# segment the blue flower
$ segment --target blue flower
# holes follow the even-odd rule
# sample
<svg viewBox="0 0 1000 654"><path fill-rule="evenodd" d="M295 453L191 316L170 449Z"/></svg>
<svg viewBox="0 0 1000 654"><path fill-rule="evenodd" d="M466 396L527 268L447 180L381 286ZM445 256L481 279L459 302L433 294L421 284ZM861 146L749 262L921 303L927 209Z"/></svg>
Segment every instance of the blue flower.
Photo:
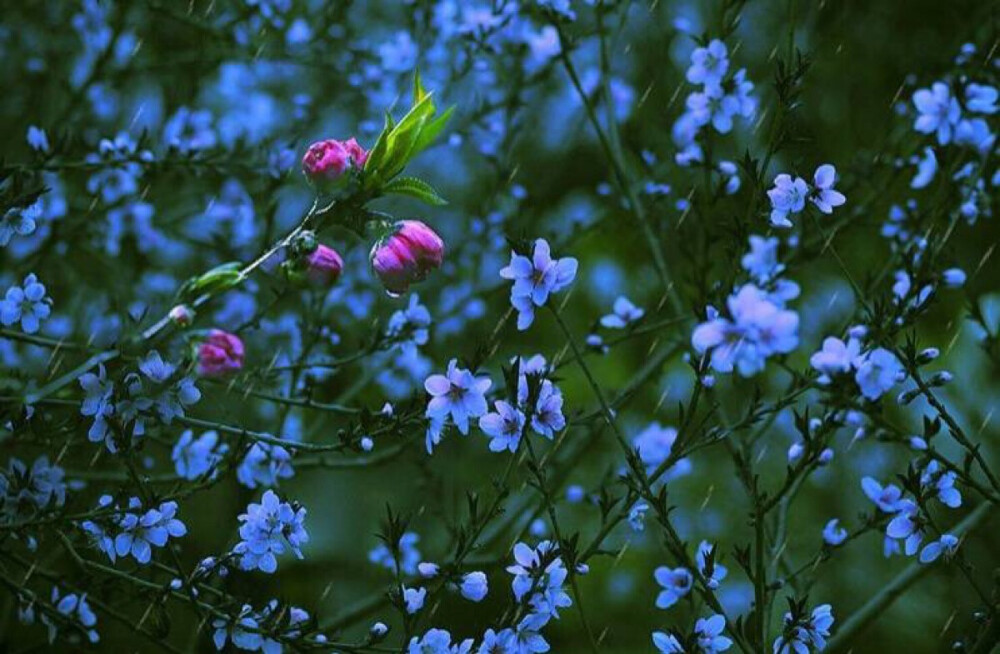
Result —
<svg viewBox="0 0 1000 654"><path fill-rule="evenodd" d="M843 205L846 201L845 196L833 188L836 176L835 167L829 164L823 164L816 169L814 176L814 188L808 199L823 213L828 214L832 213L833 208Z"/></svg>
<svg viewBox="0 0 1000 654"><path fill-rule="evenodd" d="M419 638L412 637L406 650L407 654L468 654L472 649L473 641L468 639L456 644L452 644L451 635L447 630L432 628Z"/></svg>
<svg viewBox="0 0 1000 654"><path fill-rule="evenodd" d="M672 427L664 427L658 422L652 422L632 440L632 444L638 452L640 459L645 466L648 474L652 474L656 469L670 457L677 435L677 430ZM662 478L668 481L688 473L692 467L690 461L685 457L675 462Z"/></svg>
<svg viewBox="0 0 1000 654"><path fill-rule="evenodd" d="M152 547L164 547L170 537L181 537L187 533L186 526L176 518L177 502L163 502L158 509L149 509L142 514L130 512L125 513L117 525L122 531L115 536L114 543L115 551L118 556L124 557L130 555L142 565L151 561ZM130 509L142 509L134 497L130 504Z"/></svg>
<svg viewBox="0 0 1000 654"><path fill-rule="evenodd" d="M37 152L46 153L49 151L50 147L47 135L44 129L31 124L27 131L26 139L29 146Z"/></svg>
<svg viewBox="0 0 1000 654"><path fill-rule="evenodd" d="M774 187L766 192L772 204L770 220L774 227L791 228L792 224L787 215L797 213L803 210L809 193L809 187L805 180L800 177L793 178L787 174L778 174L774 181Z"/></svg>
<svg viewBox="0 0 1000 654"><path fill-rule="evenodd" d="M214 147L217 142L217 136L213 126L213 114L207 110L192 110L182 105L164 125L163 138L168 147L185 155Z"/></svg>
<svg viewBox="0 0 1000 654"><path fill-rule="evenodd" d="M724 566L718 563L715 557L716 547L707 541L702 541L699 545L696 555L696 562L699 573L705 581L706 586L711 589L715 589L719 587L721 581L725 579L728 573L728 569ZM710 558L712 562L710 567L709 563ZM708 556L711 552L712 556Z"/></svg>
<svg viewBox="0 0 1000 654"><path fill-rule="evenodd" d="M533 256L529 258L512 252L509 265L501 269L500 277L514 281L510 296L512 305L518 312L517 328L525 331L533 322L535 308L544 306L550 294L557 292L571 284L575 277L578 267L577 259L570 257L555 259L551 258L549 243L543 239L537 239L534 244Z"/></svg>
<svg viewBox="0 0 1000 654"><path fill-rule="evenodd" d="M920 553L919 557L920 563L931 563L943 554L947 557L953 556L958 548L959 542L958 538L950 534L943 534L939 540L930 543L925 546Z"/></svg>
<svg viewBox="0 0 1000 654"><path fill-rule="evenodd" d="M402 596L405 606L406 612L411 615L416 613L423 608L427 592L425 588L407 588L403 585L402 590Z"/></svg>
<svg viewBox="0 0 1000 654"><path fill-rule="evenodd" d="M538 434L546 438L552 439L556 433L566 427L566 421L562 411L563 403L563 395L557 386L547 379L542 382L535 408L531 415L531 428Z"/></svg>
<svg viewBox="0 0 1000 654"><path fill-rule="evenodd" d="M695 633L698 646L703 654L715 654L729 649L732 644L732 640L727 637L721 635L725 627L725 616L716 614L708 618L702 618L697 620L695 627Z"/></svg>
<svg viewBox="0 0 1000 654"><path fill-rule="evenodd" d="M992 115L998 111L997 101L998 99L998 90L993 86L970 83L965 90L965 106L970 111Z"/></svg>
<svg viewBox="0 0 1000 654"><path fill-rule="evenodd" d="M831 378L841 373L849 372L860 355L861 344L856 338L850 338L846 344L842 340L835 337L828 337L824 339L822 349L810 356L810 365L822 375L817 380L821 383L829 383Z"/></svg>
<svg viewBox="0 0 1000 654"><path fill-rule="evenodd" d="M938 144L945 145L951 141L954 127L958 122L961 116L961 110L957 99L953 97L948 86L942 82L934 82L930 89L919 89L913 95L912 101L918 112L914 127L917 132L927 134L936 133Z"/></svg>
<svg viewBox="0 0 1000 654"><path fill-rule="evenodd" d="M104 442L108 435L108 427L107 420L114 412L113 394L114 384L107 379L105 367L101 364L98 369L98 373L88 372L82 375L78 380L85 393L84 399L81 405L81 414L85 416L92 416L94 421L88 432L88 439L92 442ZM109 444L109 449L113 446Z"/></svg>
<svg viewBox="0 0 1000 654"><path fill-rule="evenodd" d="M938 169L938 162L932 147L928 146L924 148L924 153L923 157L915 158L910 162L915 162L917 166L917 173L911 181L910 187L914 189L920 189L926 187L934 178Z"/></svg>
<svg viewBox="0 0 1000 654"><path fill-rule="evenodd" d="M95 628L97 621L96 615L90 607L85 594L80 595L72 593L61 596L58 587L53 586L51 597L51 602L59 613L75 624L83 628L84 633L91 644L99 642L99 634ZM54 643L60 627L62 623L56 621L43 613L40 620L48 627L48 637L50 644Z"/></svg>
<svg viewBox="0 0 1000 654"><path fill-rule="evenodd" d="M14 285L7 289L4 299L0 303L0 322L5 326L10 326L20 322L21 328L25 333L32 334L38 331L42 321L49 317L51 310L51 299L46 296L45 286L38 281L36 275L32 273L25 277L21 286Z"/></svg>
<svg viewBox="0 0 1000 654"><path fill-rule="evenodd" d="M237 478L240 483L248 488L277 486L280 480L294 477L294 469L291 462L292 458L290 453L282 445L274 445L262 442L255 442L249 449L243 460L237 468Z"/></svg>
<svg viewBox="0 0 1000 654"><path fill-rule="evenodd" d="M188 480L194 480L210 472L213 479L217 471L217 466L229 449L227 444L219 442L218 433L213 430L207 431L195 440L192 430L185 430L172 450L172 456L177 474L181 477Z"/></svg>
<svg viewBox="0 0 1000 654"><path fill-rule="evenodd" d="M463 597L474 602L479 602L483 600L488 592L488 581L485 573L479 571L475 571L465 575L462 580L460 591Z"/></svg>
<svg viewBox="0 0 1000 654"><path fill-rule="evenodd" d="M627 519L631 528L635 531L644 531L644 522L646 513L650 507L648 503L640 500L635 503L630 509Z"/></svg>
<svg viewBox="0 0 1000 654"><path fill-rule="evenodd" d="M789 353L798 346L798 313L782 308L766 293L752 284L746 284L730 297L727 304L732 319L723 318L711 312L708 321L699 325L692 334L692 344L700 355L711 350L711 367L717 371L727 373L737 369L742 376L749 377L763 370L766 358L775 354Z"/></svg>
<svg viewBox="0 0 1000 654"><path fill-rule="evenodd" d="M825 543L832 546L837 546L843 543L847 538L848 534L847 530L838 526L839 520L835 518L827 522L823 530L823 538Z"/></svg>
<svg viewBox="0 0 1000 654"><path fill-rule="evenodd" d="M855 380L862 393L867 399L874 401L878 399L895 385L904 375L903 369L900 363L893 353L883 348L877 348L864 354L855 361L856 371Z"/></svg>
<svg viewBox="0 0 1000 654"><path fill-rule="evenodd" d="M19 459L11 457L6 471L0 474L0 524L14 524L29 518L38 512L59 507L65 503L67 486L63 480L64 471L60 466L50 464L47 456L43 455L34 460L30 469Z"/></svg>
<svg viewBox="0 0 1000 654"><path fill-rule="evenodd" d="M28 207L15 207L7 210L0 220L0 246L7 246L14 235L27 236L35 231L37 222L42 214L42 207L40 201L36 202Z"/></svg>
<svg viewBox="0 0 1000 654"><path fill-rule="evenodd" d="M904 541L904 552L908 556L915 554L923 538L923 522L919 514L919 508L912 500L904 499L899 503L899 510L896 515L888 524L886 528L886 535L894 539Z"/></svg>
<svg viewBox="0 0 1000 654"><path fill-rule="evenodd" d="M634 305L626 296L620 296L614 301L612 313L604 316L600 319L600 324L607 328L621 329L641 319L645 313L643 309Z"/></svg>
<svg viewBox="0 0 1000 654"><path fill-rule="evenodd" d="M428 329L431 323L431 315L427 308L420 303L419 296L415 293L410 296L409 304L406 309L398 310L391 315L387 325L387 336L406 345L424 346L428 341L429 336Z"/></svg>
<svg viewBox="0 0 1000 654"><path fill-rule="evenodd" d="M457 368L457 359L451 359L445 375L431 375L425 382L425 388L432 397L427 407L426 416L432 419L443 419L450 415L454 423L462 434L468 434L470 417L479 417L486 413L488 408L484 394L490 387L492 383L488 377L475 377L470 371Z"/></svg>
<svg viewBox="0 0 1000 654"><path fill-rule="evenodd" d="M685 654L684 648L674 635L658 631L652 633L652 638L654 645L661 654Z"/></svg>
<svg viewBox="0 0 1000 654"><path fill-rule="evenodd" d="M728 51L725 43L718 39L714 39L705 47L698 47L692 53L690 58L691 64L686 73L686 80L693 84L702 84L708 87L720 87L723 79L729 67Z"/></svg>
<svg viewBox="0 0 1000 654"><path fill-rule="evenodd" d="M399 551L399 572L408 575L416 574L421 558L421 554L416 546L420 539L419 533L411 532L405 532L400 538L398 545ZM368 558L371 563L382 566L396 573L396 561L392 553L386 544L381 543L369 552Z"/></svg>
<svg viewBox="0 0 1000 654"><path fill-rule="evenodd" d="M483 636L482 642L478 650L478 654L518 654L515 644L515 633L513 629L507 628L497 632L492 629L487 629Z"/></svg>
<svg viewBox="0 0 1000 654"><path fill-rule="evenodd" d="M520 621L516 627L512 652L519 654L539 654L550 651L550 646L540 632L548 621L550 616L543 614L535 613L527 616Z"/></svg>
<svg viewBox="0 0 1000 654"><path fill-rule="evenodd" d="M925 488L929 487L933 489L941 502L951 508L959 508L962 504L962 498L960 492L954 485L958 475L953 471L941 471L938 461L933 460L928 463L923 472L920 480L921 486Z"/></svg>
<svg viewBox="0 0 1000 654"><path fill-rule="evenodd" d="M299 558L304 558L300 547L309 540L304 524L306 509L281 501L273 491L269 490L264 493L260 504L250 503L247 508L247 512L237 517L242 524L239 529L241 541L233 548L233 553L240 557L239 565L242 570L259 570L266 573L274 573L277 568L277 556L289 549Z"/></svg>
<svg viewBox="0 0 1000 654"><path fill-rule="evenodd" d="M654 579L664 589L659 592L656 601L657 608L666 609L674 605L691 590L693 582L693 576L690 571L682 567L671 569L665 566L660 566L654 572Z"/></svg>
<svg viewBox="0 0 1000 654"><path fill-rule="evenodd" d="M517 408L502 400L495 401L496 412L483 415L479 420L480 429L491 438L489 449L494 452L502 452L507 450L513 453L517 451L526 420L524 414Z"/></svg>
<svg viewBox="0 0 1000 654"><path fill-rule="evenodd" d="M878 506L880 510L886 513L894 513L899 511L902 492L897 486L890 484L883 487L879 482L870 477L863 477L861 484L864 492L868 498Z"/></svg>
<svg viewBox="0 0 1000 654"><path fill-rule="evenodd" d="M555 546L549 541L543 541L534 549L524 543L517 543L513 550L515 564L507 567L507 572L513 575L512 588L516 600L520 602L527 593L532 592L528 602L537 614L549 617L558 617L558 609L572 605L572 600L562 587L568 574L561 558L557 557Z"/></svg>
<svg viewBox="0 0 1000 654"><path fill-rule="evenodd" d="M741 258L741 266L750 274L752 278L760 284L764 284L781 274L784 270L784 265L779 263L778 256L779 239L775 237L767 238L752 234L749 238L750 251Z"/></svg>

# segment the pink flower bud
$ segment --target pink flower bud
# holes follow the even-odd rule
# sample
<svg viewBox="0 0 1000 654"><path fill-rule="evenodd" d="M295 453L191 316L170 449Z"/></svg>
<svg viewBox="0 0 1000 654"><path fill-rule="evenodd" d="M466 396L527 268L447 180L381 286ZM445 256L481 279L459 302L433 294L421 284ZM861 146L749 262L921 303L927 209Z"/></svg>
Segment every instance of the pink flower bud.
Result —
<svg viewBox="0 0 1000 654"><path fill-rule="evenodd" d="M320 244L313 252L306 257L307 270L306 275L310 282L320 286L326 286L335 282L339 277L343 268L343 261L340 255L332 248Z"/></svg>
<svg viewBox="0 0 1000 654"><path fill-rule="evenodd" d="M422 222L413 220L404 220L396 223L389 234L378 241L371 253L371 263L377 275L389 293L395 295L404 294L408 289L410 284L424 280L433 269L440 267L444 254L444 242L432 229Z"/></svg>
<svg viewBox="0 0 1000 654"><path fill-rule="evenodd" d="M215 377L240 370L244 361L244 347L240 338L233 334L217 329L213 329L205 340L198 347L198 358L197 371L200 376Z"/></svg>
<svg viewBox="0 0 1000 654"><path fill-rule="evenodd" d="M195 312L187 305L182 304L174 306L170 311L168 315L170 320L179 327L186 327L191 325L195 316Z"/></svg>
<svg viewBox="0 0 1000 654"><path fill-rule="evenodd" d="M367 159L368 153L352 138L345 142L329 139L314 143L309 147L302 160L302 170L306 177L313 183L321 183L334 181L340 179L349 169L362 167Z"/></svg>

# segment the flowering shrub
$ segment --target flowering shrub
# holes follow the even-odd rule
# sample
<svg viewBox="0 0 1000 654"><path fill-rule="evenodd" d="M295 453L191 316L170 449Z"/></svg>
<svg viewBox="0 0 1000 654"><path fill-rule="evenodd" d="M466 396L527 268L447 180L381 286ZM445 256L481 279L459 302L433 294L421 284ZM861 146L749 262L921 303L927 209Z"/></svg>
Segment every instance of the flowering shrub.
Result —
<svg viewBox="0 0 1000 654"><path fill-rule="evenodd" d="M991 651L1000 640L1000 564L995 511L1000 501L1000 274L996 261L1000 60L990 3L879 2L879 8L795 2L633 3L615 0L336 2L241 0L183 2L84 0L10 4L1 31L6 151L0 166L0 411L5 459L0 476L0 585L6 590L4 644L13 650L493 653Z"/></svg>

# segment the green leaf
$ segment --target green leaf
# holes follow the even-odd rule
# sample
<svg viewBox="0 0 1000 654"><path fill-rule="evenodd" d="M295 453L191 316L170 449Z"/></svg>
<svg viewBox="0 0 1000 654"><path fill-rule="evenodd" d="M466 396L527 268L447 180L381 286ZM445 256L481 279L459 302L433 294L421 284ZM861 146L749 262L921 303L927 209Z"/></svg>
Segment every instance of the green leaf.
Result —
<svg viewBox="0 0 1000 654"><path fill-rule="evenodd" d="M385 185L383 189L385 193L392 193L409 196L418 199L431 206L441 206L447 203L430 184L416 177L397 177Z"/></svg>
<svg viewBox="0 0 1000 654"><path fill-rule="evenodd" d="M196 277L188 279L181 287L178 292L178 296L185 300L190 300L204 294L213 294L236 286L242 279L242 262L236 261L222 264Z"/></svg>

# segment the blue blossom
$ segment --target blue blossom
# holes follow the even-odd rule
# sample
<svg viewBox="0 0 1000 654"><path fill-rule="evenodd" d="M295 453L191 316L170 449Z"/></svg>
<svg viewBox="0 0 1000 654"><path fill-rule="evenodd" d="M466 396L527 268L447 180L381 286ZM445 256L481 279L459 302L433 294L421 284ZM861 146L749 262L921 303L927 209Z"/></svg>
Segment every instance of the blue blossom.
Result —
<svg viewBox="0 0 1000 654"><path fill-rule="evenodd" d="M176 518L177 502L169 501L160 504L157 509L149 509L142 513L134 512L126 512L117 525L121 530L114 538L115 553L121 557L130 555L141 564L150 562L153 547L165 547L169 538L183 537L188 531L183 522ZM134 502L130 504L130 509L140 509Z"/></svg>
<svg viewBox="0 0 1000 654"><path fill-rule="evenodd" d="M483 636L481 644L478 650L478 654L518 654L515 644L515 632L510 627L497 632L492 629L487 629Z"/></svg>
<svg viewBox="0 0 1000 654"><path fill-rule="evenodd" d="M473 642L470 638L454 645L451 641L451 635L447 630L432 628L421 637L412 637L406 650L407 654L468 654L472 650Z"/></svg>
<svg viewBox="0 0 1000 654"><path fill-rule="evenodd" d="M566 426L566 420L562 411L563 403L563 396L559 388L547 379L542 381L535 408L531 415L531 427L534 432L546 438L552 439L556 433L562 431Z"/></svg>
<svg viewBox="0 0 1000 654"><path fill-rule="evenodd" d="M45 130L34 125L30 125L27 131L26 139L29 147L37 152L46 153L50 150L49 140Z"/></svg>
<svg viewBox="0 0 1000 654"><path fill-rule="evenodd" d="M828 214L832 213L833 208L843 205L846 201L845 196L833 188L836 176L835 167L829 164L823 164L816 169L814 176L814 188L808 199L823 213Z"/></svg>
<svg viewBox="0 0 1000 654"><path fill-rule="evenodd" d="M908 556L915 554L923 539L923 521L919 514L919 508L912 500L904 499L899 502L899 509L895 516L888 524L886 528L886 535L894 539L904 541L904 552Z"/></svg>
<svg viewBox="0 0 1000 654"><path fill-rule="evenodd" d="M815 608L810 616L806 619L796 621L790 613L786 613L784 617L784 627L782 635L777 638L773 645L773 654L807 654L811 651L820 651L824 649L834 621L832 613L832 608L828 603Z"/></svg>
<svg viewBox="0 0 1000 654"><path fill-rule="evenodd" d="M250 503L247 508L247 512L237 517L241 523L239 533L241 540L233 549L233 553L240 557L239 564L242 570L259 570L266 573L274 573L277 568L277 556L289 549L299 558L304 558L300 547L309 540L304 524L306 509L280 500L273 491L269 490L264 493L260 504Z"/></svg>
<svg viewBox="0 0 1000 654"><path fill-rule="evenodd" d="M725 616L716 614L708 618L702 618L697 620L695 627L696 642L702 654L714 654L728 650L732 644L732 640L722 635L725 628Z"/></svg>
<svg viewBox="0 0 1000 654"><path fill-rule="evenodd" d="M456 359L451 359L445 375L431 375L425 382L425 389L431 396L426 412L428 418L441 420L449 416L462 434L468 434L469 417L479 417L486 413L488 409L484 393L493 385L489 377L475 377L470 371L458 368Z"/></svg>
<svg viewBox="0 0 1000 654"><path fill-rule="evenodd" d="M910 188L917 189L925 188L934 178L938 169L938 161L933 149L929 146L925 146L923 157L918 158L914 157L917 168L917 173L911 181Z"/></svg>
<svg viewBox="0 0 1000 654"><path fill-rule="evenodd" d="M720 87L723 79L729 68L728 50L724 42L718 39L712 39L707 46L695 48L690 57L691 64L686 73L686 80L693 84L702 84L708 87Z"/></svg>
<svg viewBox="0 0 1000 654"><path fill-rule="evenodd" d="M537 614L558 618L558 609L571 606L572 602L563 585L568 574L561 558L557 557L555 545L549 541L542 541L533 549L524 543L517 543L513 549L515 564L507 567L507 572L513 575L512 588L516 601L520 602L530 592L528 603Z"/></svg>
<svg viewBox="0 0 1000 654"><path fill-rule="evenodd" d="M752 278L760 284L764 284L780 275L784 270L785 266L779 262L778 255L779 239L775 237L767 238L753 234L749 238L750 251L741 258L741 266L750 274Z"/></svg>
<svg viewBox="0 0 1000 654"><path fill-rule="evenodd" d="M401 536L398 544L399 552L399 572L406 575L413 575L417 573L419 564L421 560L421 554L416 546L420 539L419 534L407 531ZM396 573L396 561L389 547L385 543L381 543L369 552L368 558L371 563L384 567Z"/></svg>
<svg viewBox="0 0 1000 654"><path fill-rule="evenodd" d="M650 507L648 503L640 500L633 504L629 511L627 518L630 527L635 531L644 531L644 522L646 513Z"/></svg>
<svg viewBox="0 0 1000 654"><path fill-rule="evenodd" d="M664 427L658 422L652 422L632 440L632 444L638 452L640 459L647 470L647 474L651 474L671 456L673 446L677 436L677 430L672 427ZM681 458L672 464L663 477L666 480L674 479L688 473L691 469L691 462L686 458Z"/></svg>
<svg viewBox="0 0 1000 654"><path fill-rule="evenodd" d="M995 114L998 110L997 99L998 101L998 90L992 86L975 83L971 83L966 86L965 93L965 106L970 111L990 115Z"/></svg>
<svg viewBox="0 0 1000 654"><path fill-rule="evenodd" d="M614 302L612 313L604 316L600 320L601 325L607 328L621 329L639 320L643 317L645 312L642 308L635 305L625 296L619 296Z"/></svg>
<svg viewBox="0 0 1000 654"><path fill-rule="evenodd" d="M847 539L848 533L844 528L839 527L839 520L835 518L827 522L823 530L823 539L826 544L833 546L837 546L841 544Z"/></svg>
<svg viewBox="0 0 1000 654"><path fill-rule="evenodd" d="M414 614L423 608L427 592L425 588L409 588L402 586L402 596L405 607L408 614Z"/></svg>
<svg viewBox="0 0 1000 654"><path fill-rule="evenodd" d="M495 401L496 412L484 414L479 420L480 429L490 438L489 449L495 452L509 451L513 453L517 451L526 420L524 414L517 408L502 400Z"/></svg>
<svg viewBox="0 0 1000 654"><path fill-rule="evenodd" d="M728 573L728 569L716 561L715 554L717 550L716 546L706 541L702 541L699 545L696 554L696 564L699 573L705 581L705 585L711 589L716 589L726 577Z"/></svg>
<svg viewBox="0 0 1000 654"><path fill-rule="evenodd" d="M689 593L692 587L694 579L690 571L682 567L671 569L663 565L654 570L654 579L663 588L659 593L656 600L656 608L668 609Z"/></svg>
<svg viewBox="0 0 1000 654"><path fill-rule="evenodd" d="M920 553L919 557L920 563L931 563L943 554L947 557L953 556L957 551L959 543L958 538L950 534L943 534L939 539L924 546Z"/></svg>
<svg viewBox="0 0 1000 654"><path fill-rule="evenodd" d="M789 214L794 214L804 210L805 202L809 194L809 187L805 180L800 177L792 178L789 174L778 174L774 181L774 187L767 191L772 207L770 218L771 224L776 227L788 228L793 225L788 218Z"/></svg>
<svg viewBox="0 0 1000 654"><path fill-rule="evenodd" d="M10 525L30 518L38 512L57 508L65 504L67 486L63 480L65 473L60 466L50 464L48 457L43 455L35 459L29 469L19 458L10 458L7 469L0 474L0 523Z"/></svg>
<svg viewBox="0 0 1000 654"><path fill-rule="evenodd" d="M575 278L578 266L577 259L570 257L555 259L551 258L549 243L543 239L537 239L534 243L533 253L531 258L512 252L509 265L501 269L500 277L514 281L510 296L512 305L518 312L517 328L525 331L533 322L535 308L544 306L550 294L557 292L568 286Z"/></svg>
<svg viewBox="0 0 1000 654"><path fill-rule="evenodd" d="M287 479L294 476L294 471L291 454L282 445L274 445L258 441L253 443L237 469L237 478L240 484L252 489L259 486L266 487L277 486L281 479Z"/></svg>
<svg viewBox="0 0 1000 654"><path fill-rule="evenodd" d="M747 284L730 297L727 304L732 319L710 314L708 321L699 325L692 334L692 344L700 355L710 351L711 367L717 371L727 373L737 369L742 376L749 377L763 370L766 360L769 356L791 352L798 346L798 314L780 307L764 292L753 284Z"/></svg>
<svg viewBox="0 0 1000 654"><path fill-rule="evenodd" d="M738 192L741 186L741 180L737 166L734 162L723 160L718 163L718 170L720 174L725 180L724 190L727 195L732 195Z"/></svg>
<svg viewBox="0 0 1000 654"><path fill-rule="evenodd" d="M217 472L217 467L229 449L228 445L224 443L219 443L218 433L214 430L205 431L200 437L195 438L192 430L184 430L171 452L177 474L181 477L188 480L195 480L210 472L213 479Z"/></svg>
<svg viewBox="0 0 1000 654"><path fill-rule="evenodd" d="M835 337L828 337L824 339L822 349L810 356L810 365L821 374L819 383L829 383L832 378L840 374L850 372L860 354L861 343L856 339L851 337L846 344L841 340Z"/></svg>
<svg viewBox="0 0 1000 654"><path fill-rule="evenodd" d="M920 482L922 488L931 488L941 503L951 508L959 508L962 504L962 498L960 492L955 486L958 474L953 471L947 471L941 470L938 461L932 459L927 465L921 475Z"/></svg>
<svg viewBox="0 0 1000 654"><path fill-rule="evenodd" d="M661 654L684 654L685 650L681 644L674 635L663 632L657 631L652 633L652 640L654 645Z"/></svg>
<svg viewBox="0 0 1000 654"><path fill-rule="evenodd" d="M391 315L387 327L387 336L401 342L405 345L410 344L417 346L423 346L428 342L429 334L428 329L431 323L431 316L426 306L421 304L418 294L414 293L410 296L409 303L406 309L398 310Z"/></svg>
<svg viewBox="0 0 1000 654"><path fill-rule="evenodd" d="M479 571L475 571L464 575L460 588L462 596L474 602L479 602L483 600L488 592L488 581L485 573Z"/></svg>
<svg viewBox="0 0 1000 654"><path fill-rule="evenodd" d="M27 236L35 232L37 222L42 214L42 208L40 200L27 207L16 207L8 209L0 220L0 246L7 246L14 235Z"/></svg>
<svg viewBox="0 0 1000 654"><path fill-rule="evenodd" d="M862 488L867 497L877 505L880 510L886 513L896 513L900 508L900 501L902 497L902 492L897 486L890 484L883 487L878 481L870 477L864 477L861 482Z"/></svg>
<svg viewBox="0 0 1000 654"><path fill-rule="evenodd" d="M88 604L86 594L67 593L61 597L58 587L54 586L51 593L51 602L55 607L56 611L81 628L90 643L94 644L99 641L99 635L95 627L97 623L96 615ZM59 632L62 624L43 613L40 620L47 626L49 644L54 643Z"/></svg>
<svg viewBox="0 0 1000 654"><path fill-rule="evenodd" d="M550 646L540 632L549 619L549 615L538 613L526 615L516 626L512 651L518 654L538 654L550 651Z"/></svg>
<svg viewBox="0 0 1000 654"><path fill-rule="evenodd" d="M951 141L954 127L958 122L961 116L961 110L957 99L953 97L947 84L940 82L934 82L930 89L923 88L916 91L913 96L913 103L919 113L914 124L914 129L918 132L926 134L936 133L938 143L945 146Z"/></svg>
<svg viewBox="0 0 1000 654"><path fill-rule="evenodd" d="M32 334L38 331L41 323L51 314L51 299L46 296L46 290L44 285L38 281L36 275L32 273L25 277L21 286L14 285L8 288L4 298L0 303L0 323L7 327L20 323L21 328L25 333Z"/></svg>
<svg viewBox="0 0 1000 654"><path fill-rule="evenodd" d="M163 130L163 139L168 147L185 155L214 147L217 142L217 136L213 126L213 116L210 110L193 110L182 105L166 123Z"/></svg>
<svg viewBox="0 0 1000 654"><path fill-rule="evenodd" d="M857 359L854 364L857 369L855 376L855 380L862 393L867 399L874 401L878 399L900 381L904 374L901 364L893 353L883 348L877 348L866 353Z"/></svg>
<svg viewBox="0 0 1000 654"><path fill-rule="evenodd" d="M108 380L104 366L100 364L98 368L98 373L88 372L82 375L78 380L85 393L84 399L81 405L81 415L94 417L94 421L88 432L88 439L92 442L102 442L108 437L108 427L107 420L114 412L113 394L114 384Z"/></svg>

